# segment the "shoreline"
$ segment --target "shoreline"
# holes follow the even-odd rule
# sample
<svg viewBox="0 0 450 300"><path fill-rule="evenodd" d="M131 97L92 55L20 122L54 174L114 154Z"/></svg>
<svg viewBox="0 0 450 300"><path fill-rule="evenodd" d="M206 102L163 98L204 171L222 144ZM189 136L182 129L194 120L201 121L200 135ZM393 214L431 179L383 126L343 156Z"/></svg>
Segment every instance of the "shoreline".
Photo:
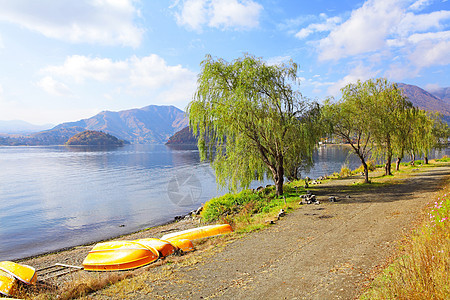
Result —
<svg viewBox="0 0 450 300"><path fill-rule="evenodd" d="M18 262L22 262L41 257L58 253L72 250L81 247L85 247L93 245L99 243L113 240L117 239L121 239L125 237L135 235L147 231L177 223L185 220L185 217L190 216L190 213L185 215L179 220L175 219L178 217L173 218L173 220L165 222L161 224L152 226L136 231L106 238L104 239L96 240L71 246L64 247L56 250L48 251L38 254L28 256L21 258L12 259L11 261ZM176 230L175 229L171 230L167 230L167 232ZM165 233L164 229L161 233Z"/></svg>
<svg viewBox="0 0 450 300"><path fill-rule="evenodd" d="M189 229L199 225L199 219L195 217L186 218L186 216L190 216L190 212L180 220L174 219L163 224L150 227L134 232L106 239L96 241L76 246L68 247L57 250L23 258L12 260L15 262L25 264L35 268L39 276L39 270L45 268L56 265L55 263L78 266L82 266L82 262L94 245L101 242L116 240L132 240L144 238L159 238L168 232ZM60 284L66 276L62 276L57 280L51 284Z"/></svg>

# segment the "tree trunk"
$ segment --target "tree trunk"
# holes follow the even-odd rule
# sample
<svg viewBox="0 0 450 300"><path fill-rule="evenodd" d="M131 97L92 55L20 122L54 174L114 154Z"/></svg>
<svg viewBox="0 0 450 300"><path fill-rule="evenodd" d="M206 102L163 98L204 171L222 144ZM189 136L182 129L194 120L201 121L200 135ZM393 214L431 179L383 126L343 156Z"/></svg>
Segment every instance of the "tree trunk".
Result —
<svg viewBox="0 0 450 300"><path fill-rule="evenodd" d="M385 176L392 175L391 169L392 157L390 156L388 156L385 166Z"/></svg>
<svg viewBox="0 0 450 300"><path fill-rule="evenodd" d="M368 167L366 162L365 161L364 157L363 157L360 155L358 155L361 161L362 166L363 164L364 172L364 183L370 183L368 175Z"/></svg>
<svg viewBox="0 0 450 300"><path fill-rule="evenodd" d="M400 165L402 158L398 157L397 159L396 166L396 171L399 171Z"/></svg>
<svg viewBox="0 0 450 300"><path fill-rule="evenodd" d="M284 174L284 170L282 165L277 167L275 176L274 177L275 184L276 188L276 192L277 196L281 196L283 193Z"/></svg>
<svg viewBox="0 0 450 300"><path fill-rule="evenodd" d="M415 153L413 152L411 152L411 161L410 163L413 167L415 164Z"/></svg>
<svg viewBox="0 0 450 300"><path fill-rule="evenodd" d="M391 142L389 138L387 141L387 159L385 167L385 176L387 176L392 175L391 168L392 159L392 155Z"/></svg>
<svg viewBox="0 0 450 300"><path fill-rule="evenodd" d="M367 183L370 183L368 175L368 167L365 161L363 161L362 164L363 164L364 172L365 181L363 182Z"/></svg>
<svg viewBox="0 0 450 300"><path fill-rule="evenodd" d="M429 162L428 161L428 157L426 156L424 156L424 164L428 164Z"/></svg>

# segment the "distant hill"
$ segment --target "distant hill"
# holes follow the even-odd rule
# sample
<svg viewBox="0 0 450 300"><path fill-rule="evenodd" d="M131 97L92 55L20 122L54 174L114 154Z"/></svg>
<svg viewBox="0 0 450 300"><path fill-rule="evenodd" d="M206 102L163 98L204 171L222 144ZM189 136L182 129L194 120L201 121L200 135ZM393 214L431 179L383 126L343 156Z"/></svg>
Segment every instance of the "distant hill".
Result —
<svg viewBox="0 0 450 300"><path fill-rule="evenodd" d="M75 135L70 138L65 144L71 146L75 145L90 146L124 146L124 141L117 138L109 134L103 132L88 130L86 130Z"/></svg>
<svg viewBox="0 0 450 300"><path fill-rule="evenodd" d="M193 135L188 126L177 132L172 136L169 139L166 144L167 145L195 145L197 144L197 140Z"/></svg>
<svg viewBox="0 0 450 300"><path fill-rule="evenodd" d="M40 125L35 125L24 121L18 120L12 120L10 121L0 121L0 133L17 134L22 134L38 132L52 128L54 125L50 124Z"/></svg>
<svg viewBox="0 0 450 300"><path fill-rule="evenodd" d="M67 128L48 130L33 134L27 135L7 135L0 137L0 145L18 146L25 145L29 146L44 145L62 145L66 143L69 138L78 133L84 131L84 128L78 127L73 127L71 128Z"/></svg>
<svg viewBox="0 0 450 300"><path fill-rule="evenodd" d="M445 87L447 88L441 88L436 90L430 91L431 94L438 98L443 100L444 101L448 103L450 103L450 87Z"/></svg>
<svg viewBox="0 0 450 300"><path fill-rule="evenodd" d="M103 131L124 140L128 140L132 143L141 144L147 144L164 143L176 132L187 126L188 122L183 111L173 106L161 106L151 105L143 108L127 110L117 112L105 111L98 114L90 118L81 120L76 122L63 123L55 127L54 130L65 128L78 127L88 130Z"/></svg>
<svg viewBox="0 0 450 300"><path fill-rule="evenodd" d="M400 83L398 83L398 87L402 89L404 93L413 104L415 106L428 111L435 111L439 112L443 115L448 124L450 120L450 99L446 98L447 100L442 99L423 89L417 86Z"/></svg>

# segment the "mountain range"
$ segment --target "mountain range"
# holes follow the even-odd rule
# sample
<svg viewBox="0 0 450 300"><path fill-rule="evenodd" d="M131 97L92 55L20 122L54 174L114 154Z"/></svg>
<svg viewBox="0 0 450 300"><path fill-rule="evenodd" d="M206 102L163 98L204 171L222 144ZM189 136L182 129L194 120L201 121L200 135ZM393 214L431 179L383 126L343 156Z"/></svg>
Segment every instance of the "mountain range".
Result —
<svg viewBox="0 0 450 300"><path fill-rule="evenodd" d="M0 133L17 134L24 134L36 132L50 129L51 128L55 126L51 124L37 125L35 125L24 121L18 120L13 120L9 121L0 121Z"/></svg>
<svg viewBox="0 0 450 300"><path fill-rule="evenodd" d="M74 122L69 122L60 124L51 129L27 135L7 135L0 138L0 145L61 145L67 142L70 137L86 130L101 131L112 135L122 140L136 144L160 144L164 143L175 133L188 125L188 119L183 111L173 106L163 106L151 105L138 109L132 109L115 112L109 111L104 111L90 118L84 119Z"/></svg>
<svg viewBox="0 0 450 300"><path fill-rule="evenodd" d="M40 128L22 121L0 121L0 133L6 133L0 136L0 145L62 145L72 136L86 130L92 130L105 132L125 141L135 144L159 144L166 143L174 134L188 126L188 121L185 112L173 106L164 106L150 105L142 108L126 110L116 112L110 111L103 111L92 117L74 122L63 123L47 130L39 131L51 125L46 125ZM399 83L398 85L413 104L421 109L441 112L445 120L450 124L450 87L427 91L413 85ZM171 144L192 144L195 140L189 130L186 129L171 139ZM30 134L29 131L40 132Z"/></svg>
<svg viewBox="0 0 450 300"><path fill-rule="evenodd" d="M443 88L429 92L416 86L400 83L398 83L398 87L402 90L405 96L417 107L427 111L435 111L440 112L445 120L449 123L450 119L450 88Z"/></svg>
<svg viewBox="0 0 450 300"><path fill-rule="evenodd" d="M181 110L173 106L161 106L152 105L137 109L133 109L116 112L104 111L90 118L81 120L74 122L62 123L51 130L56 131L71 128L83 128L83 130L88 130L103 131L123 140L136 144L157 144L164 143L176 132L187 126L188 122L185 113Z"/></svg>

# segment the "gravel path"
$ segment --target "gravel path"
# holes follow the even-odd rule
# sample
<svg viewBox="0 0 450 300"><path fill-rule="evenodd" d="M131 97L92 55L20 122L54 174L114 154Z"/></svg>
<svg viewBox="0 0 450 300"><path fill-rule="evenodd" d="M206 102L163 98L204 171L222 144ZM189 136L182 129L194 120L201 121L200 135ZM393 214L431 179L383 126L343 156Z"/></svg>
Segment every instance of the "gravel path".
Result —
<svg viewBox="0 0 450 300"><path fill-rule="evenodd" d="M165 299L352 299L358 296L377 270L388 261L396 247L398 241L413 228L413 224L426 203L433 199L433 195L450 175L450 167L446 165L420 172L399 184L383 186L376 186L366 189L345 186L344 181L335 181L327 185L321 185L316 193L322 205L305 205L287 215L269 228L232 241L222 250L209 255L205 252L190 255L198 255L198 262L189 265L181 264L170 264L170 271L164 279L147 281L150 289L129 290L126 294L130 299L160 298ZM112 299L111 290L105 289L88 298ZM338 196L341 201L334 203L326 202L330 195ZM160 268L151 268L148 272L160 272Z"/></svg>

